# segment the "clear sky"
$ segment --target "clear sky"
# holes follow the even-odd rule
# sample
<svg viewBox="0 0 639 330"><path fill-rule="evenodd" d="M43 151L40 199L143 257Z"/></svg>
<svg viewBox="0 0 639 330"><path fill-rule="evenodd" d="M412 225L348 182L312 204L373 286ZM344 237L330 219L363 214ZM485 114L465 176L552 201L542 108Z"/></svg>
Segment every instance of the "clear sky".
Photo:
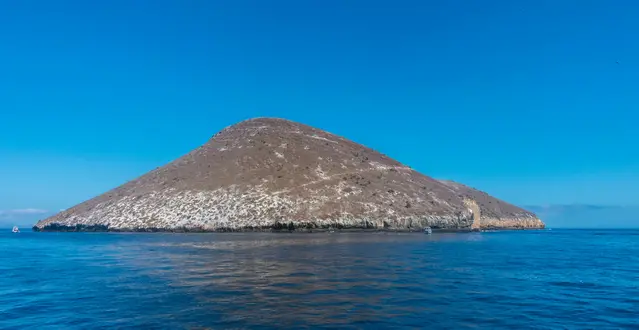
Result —
<svg viewBox="0 0 639 330"><path fill-rule="evenodd" d="M635 1L309 1L140 1L53 1L7 0L0 3L0 215L64 209L142 174L193 149L224 127L255 116L283 117L315 126L361 142L431 176L457 180L521 205L576 204L639 205L639 41L639 4Z"/></svg>

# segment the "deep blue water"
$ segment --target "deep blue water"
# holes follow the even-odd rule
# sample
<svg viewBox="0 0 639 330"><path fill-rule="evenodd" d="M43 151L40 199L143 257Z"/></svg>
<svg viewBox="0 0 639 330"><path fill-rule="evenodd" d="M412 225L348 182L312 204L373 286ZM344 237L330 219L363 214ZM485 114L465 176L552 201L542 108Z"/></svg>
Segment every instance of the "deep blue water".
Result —
<svg viewBox="0 0 639 330"><path fill-rule="evenodd" d="M98 329L305 328L399 328L578 329L639 328L639 231L586 230L521 231L463 234L375 234L371 233L277 234L266 233L218 234L11 233L6 229L0 233L0 329Z"/></svg>

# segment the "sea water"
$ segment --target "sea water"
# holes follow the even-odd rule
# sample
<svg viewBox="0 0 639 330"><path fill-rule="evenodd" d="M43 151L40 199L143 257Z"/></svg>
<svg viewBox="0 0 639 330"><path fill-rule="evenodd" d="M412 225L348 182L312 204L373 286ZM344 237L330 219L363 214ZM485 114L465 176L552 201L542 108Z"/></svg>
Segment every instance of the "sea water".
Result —
<svg viewBox="0 0 639 330"><path fill-rule="evenodd" d="M293 233L153 234L99 233L11 233L10 228L0 233L0 329L115 329L332 328L346 329L396 328L577 329L639 328L639 230L555 230L452 234L341 233L301 234Z"/></svg>

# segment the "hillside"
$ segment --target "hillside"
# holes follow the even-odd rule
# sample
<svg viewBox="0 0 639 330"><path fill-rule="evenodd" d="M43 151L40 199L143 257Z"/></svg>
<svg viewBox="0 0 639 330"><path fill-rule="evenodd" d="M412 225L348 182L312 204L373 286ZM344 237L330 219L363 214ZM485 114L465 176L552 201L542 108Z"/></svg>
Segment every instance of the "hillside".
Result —
<svg viewBox="0 0 639 330"><path fill-rule="evenodd" d="M369 148L316 128L282 119L256 118L228 127L213 136L207 143L178 159L110 191L37 223L34 230L113 230L122 231L181 230L204 231L333 228L420 229L426 226L444 229L515 228L540 228L545 225L532 213L460 184L435 180Z"/></svg>

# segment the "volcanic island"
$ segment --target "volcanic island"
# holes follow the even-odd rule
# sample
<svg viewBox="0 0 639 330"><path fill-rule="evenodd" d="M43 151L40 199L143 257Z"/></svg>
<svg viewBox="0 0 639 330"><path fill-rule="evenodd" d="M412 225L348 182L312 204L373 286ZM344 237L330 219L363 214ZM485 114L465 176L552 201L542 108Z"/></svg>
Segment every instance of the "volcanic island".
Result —
<svg viewBox="0 0 639 330"><path fill-rule="evenodd" d="M471 231L491 229L542 229L545 225L535 214L475 189L453 181L438 180L422 174L403 164L367 147L331 133L303 124L276 118L254 118L226 127L203 145L170 163L107 192L38 222L32 230L39 231L227 232L232 231L299 231L356 230L421 231L428 226L434 230Z"/></svg>

